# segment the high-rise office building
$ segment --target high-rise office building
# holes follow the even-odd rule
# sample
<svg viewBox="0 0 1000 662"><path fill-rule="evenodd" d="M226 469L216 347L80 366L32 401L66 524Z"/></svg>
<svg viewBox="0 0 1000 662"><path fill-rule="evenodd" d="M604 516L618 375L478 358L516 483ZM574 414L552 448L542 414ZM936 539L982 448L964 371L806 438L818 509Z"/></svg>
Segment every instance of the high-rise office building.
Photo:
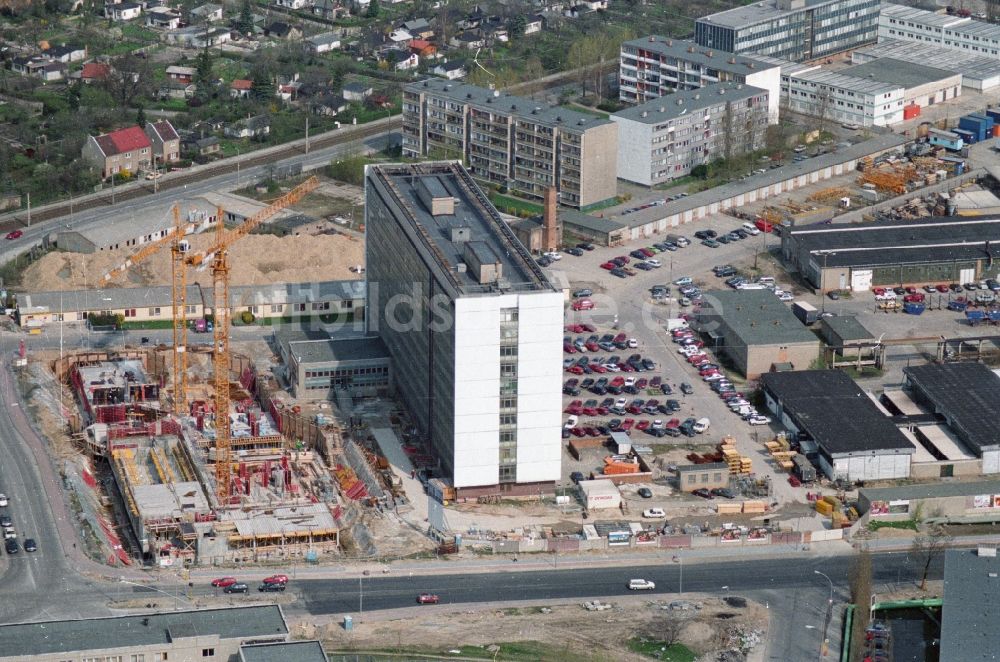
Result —
<svg viewBox="0 0 1000 662"><path fill-rule="evenodd" d="M755 54L795 61L805 61L824 57L876 42L881 0L762 0L748 5L738 7L697 19L695 27L696 42L703 46L741 54Z"/></svg>
<svg viewBox="0 0 1000 662"><path fill-rule="evenodd" d="M563 299L466 171L456 162L429 163L367 166L365 181L367 320L369 332L379 334L392 357L397 391L429 440L445 476L450 477L460 497L487 494L535 494L551 488L561 475L561 406Z"/></svg>
<svg viewBox="0 0 1000 662"><path fill-rule="evenodd" d="M403 94L402 154L406 157L454 158L463 160L476 180L501 187L520 197L542 201L549 188L556 187L561 205L583 208L610 200L617 195L617 128L606 119L565 108L546 106L530 99L475 86L438 79L431 79L405 86Z"/></svg>

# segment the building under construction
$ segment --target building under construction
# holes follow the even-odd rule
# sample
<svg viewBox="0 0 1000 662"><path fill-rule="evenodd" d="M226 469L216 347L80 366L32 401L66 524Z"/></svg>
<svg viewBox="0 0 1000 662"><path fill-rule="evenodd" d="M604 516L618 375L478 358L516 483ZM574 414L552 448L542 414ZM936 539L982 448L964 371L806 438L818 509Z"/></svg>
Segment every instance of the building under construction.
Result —
<svg viewBox="0 0 1000 662"><path fill-rule="evenodd" d="M82 405L83 412L88 423L122 424L143 417L143 411L159 411L159 384L147 377L142 360L134 359L104 361L93 364L75 364L70 371L70 378Z"/></svg>

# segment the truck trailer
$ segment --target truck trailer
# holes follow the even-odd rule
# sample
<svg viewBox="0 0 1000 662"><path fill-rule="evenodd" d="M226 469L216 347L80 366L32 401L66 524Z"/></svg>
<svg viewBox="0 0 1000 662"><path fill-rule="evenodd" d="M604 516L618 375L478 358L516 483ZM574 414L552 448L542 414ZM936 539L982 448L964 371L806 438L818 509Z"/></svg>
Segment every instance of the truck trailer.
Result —
<svg viewBox="0 0 1000 662"><path fill-rule="evenodd" d="M819 318L820 312L813 306L806 302L795 302L792 306L792 312L803 324L810 325L816 322Z"/></svg>

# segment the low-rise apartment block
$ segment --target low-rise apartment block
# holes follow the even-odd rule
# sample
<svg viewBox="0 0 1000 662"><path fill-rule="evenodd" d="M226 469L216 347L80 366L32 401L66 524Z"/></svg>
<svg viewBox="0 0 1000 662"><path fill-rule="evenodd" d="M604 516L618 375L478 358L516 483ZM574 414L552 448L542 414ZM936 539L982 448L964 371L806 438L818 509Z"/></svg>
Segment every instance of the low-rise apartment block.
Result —
<svg viewBox="0 0 1000 662"><path fill-rule="evenodd" d="M517 196L541 201L549 188L556 187L561 205L583 209L615 197L618 148L617 126L609 120L560 107L544 106L533 100L475 86L434 79L406 85L403 100L402 156L412 158L427 157L461 159L476 179L502 188Z"/></svg>
<svg viewBox="0 0 1000 662"><path fill-rule="evenodd" d="M692 41L652 35L644 38L627 41L621 45L619 75L619 99L624 102L640 104L675 92L700 88L720 82L741 83L764 89L768 92L770 122L777 123L780 97L780 65L774 62L704 47Z"/></svg>
<svg viewBox="0 0 1000 662"><path fill-rule="evenodd" d="M795 61L805 61L824 57L875 42L878 31L880 0L763 0L700 18L696 21L695 36L697 43L703 46L741 54L750 53Z"/></svg>
<svg viewBox="0 0 1000 662"><path fill-rule="evenodd" d="M922 44L932 44L944 49L957 50L967 53L997 59L1000 55L1000 26L964 17L933 12L902 5L886 3L882 6L878 26L878 37L880 41L884 39L914 42Z"/></svg>
<svg viewBox="0 0 1000 662"><path fill-rule="evenodd" d="M766 90L737 83L717 83L701 89L689 90L656 99L619 112L610 117L619 127L619 177L646 186L651 186L688 175L695 166L764 148L768 119L769 95Z"/></svg>

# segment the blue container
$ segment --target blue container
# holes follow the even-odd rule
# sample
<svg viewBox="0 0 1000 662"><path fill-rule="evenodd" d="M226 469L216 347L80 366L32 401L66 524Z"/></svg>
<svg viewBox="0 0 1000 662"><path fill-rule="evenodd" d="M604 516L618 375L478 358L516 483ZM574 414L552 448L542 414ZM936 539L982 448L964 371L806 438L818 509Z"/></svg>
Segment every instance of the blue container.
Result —
<svg viewBox="0 0 1000 662"><path fill-rule="evenodd" d="M345 631L349 632L353 631L353 617L350 615L345 615L343 621L343 626Z"/></svg>
<svg viewBox="0 0 1000 662"><path fill-rule="evenodd" d="M963 161L964 162L959 162L956 164L955 171L955 175L958 176L962 175L964 172L965 166L965 162Z"/></svg>
<svg viewBox="0 0 1000 662"><path fill-rule="evenodd" d="M985 111L986 116L992 118L995 124L1000 123L1000 109L994 109L992 108Z"/></svg>
<svg viewBox="0 0 1000 662"><path fill-rule="evenodd" d="M984 130L983 131L980 140L985 140L993 135L994 119L982 113L976 113L971 115L971 117L980 120Z"/></svg>
<svg viewBox="0 0 1000 662"><path fill-rule="evenodd" d="M961 137L966 144L973 144L978 142L978 138L977 134L971 131L963 129L953 129L952 132Z"/></svg>
<svg viewBox="0 0 1000 662"><path fill-rule="evenodd" d="M964 130L970 131L975 137L978 142L986 139L988 132L992 132L991 120L981 115L971 114L962 117L959 121L959 127Z"/></svg>

